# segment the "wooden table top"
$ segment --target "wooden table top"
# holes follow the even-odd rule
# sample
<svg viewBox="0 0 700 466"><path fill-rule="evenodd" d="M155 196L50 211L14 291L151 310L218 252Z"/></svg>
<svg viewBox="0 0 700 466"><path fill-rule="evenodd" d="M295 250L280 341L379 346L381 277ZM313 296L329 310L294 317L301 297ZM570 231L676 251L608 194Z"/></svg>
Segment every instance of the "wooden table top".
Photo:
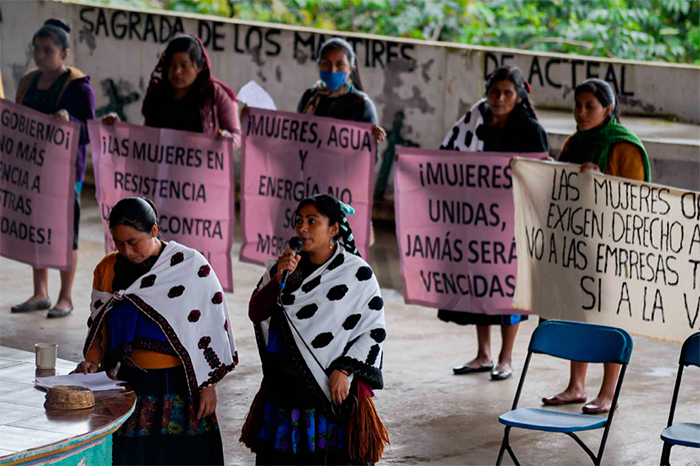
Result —
<svg viewBox="0 0 700 466"><path fill-rule="evenodd" d="M58 410L45 410L43 406L46 392L33 386L36 373L34 353L4 347L0 347L0 464L18 464L35 461L84 446L114 432L131 414L135 406L136 394L130 389L123 390L99 391L94 393L96 403L93 408L72 411ZM56 367L56 375L65 375L77 367L75 363L58 359Z"/></svg>

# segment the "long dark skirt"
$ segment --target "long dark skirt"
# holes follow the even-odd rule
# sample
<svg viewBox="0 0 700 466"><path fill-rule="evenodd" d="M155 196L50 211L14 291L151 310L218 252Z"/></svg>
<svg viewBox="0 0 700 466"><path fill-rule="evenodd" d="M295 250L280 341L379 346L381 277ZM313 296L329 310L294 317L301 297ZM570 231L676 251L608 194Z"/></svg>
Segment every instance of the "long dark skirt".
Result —
<svg viewBox="0 0 700 466"><path fill-rule="evenodd" d="M263 406L256 415L262 416L261 428L255 447L257 465L280 465L351 464L347 451L346 422L339 422L324 414L321 406L312 398L303 381L299 376L274 372L266 377L265 384L268 388Z"/></svg>
<svg viewBox="0 0 700 466"><path fill-rule="evenodd" d="M137 403L135 411L127 421L113 436L113 464L118 465L224 465L222 441L216 414L197 420L197 401L189 395L183 366L167 369L148 369L146 373L140 369L123 365L118 374L119 379L127 382L134 390L137 395Z"/></svg>

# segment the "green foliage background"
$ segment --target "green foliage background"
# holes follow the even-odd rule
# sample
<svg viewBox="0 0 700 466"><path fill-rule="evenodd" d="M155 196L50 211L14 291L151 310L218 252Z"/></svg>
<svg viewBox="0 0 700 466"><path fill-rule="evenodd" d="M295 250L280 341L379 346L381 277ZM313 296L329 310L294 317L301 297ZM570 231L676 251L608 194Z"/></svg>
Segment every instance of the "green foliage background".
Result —
<svg viewBox="0 0 700 466"><path fill-rule="evenodd" d="M104 4L165 9L342 31L355 31L391 36L469 44L640 60L693 64L700 65L700 0L412 0L268 0L264 1L184 0L99 0Z"/></svg>

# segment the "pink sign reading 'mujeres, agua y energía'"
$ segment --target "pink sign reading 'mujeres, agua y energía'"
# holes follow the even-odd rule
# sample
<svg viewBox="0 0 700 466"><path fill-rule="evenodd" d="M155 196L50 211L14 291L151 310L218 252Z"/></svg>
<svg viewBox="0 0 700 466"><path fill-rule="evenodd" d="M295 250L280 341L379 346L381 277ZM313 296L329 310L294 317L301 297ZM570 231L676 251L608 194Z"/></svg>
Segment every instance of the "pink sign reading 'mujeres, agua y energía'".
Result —
<svg viewBox="0 0 700 466"><path fill-rule="evenodd" d="M95 169L98 199L106 232L106 250L114 250L107 223L111 208L122 198L133 196L146 197L154 201L158 209L160 230L164 239L171 239L201 252L212 265L224 289L230 292L233 288L232 264L230 254L233 240L234 214L233 149L231 139L224 138L219 140L207 135L182 131L152 128L122 123L107 126L93 120L89 124Z"/></svg>
<svg viewBox="0 0 700 466"><path fill-rule="evenodd" d="M348 217L360 253L367 259L369 244L374 168L376 147L370 124L353 122L293 113L251 109L243 136L241 207L244 240L240 258L244 261L261 264L268 258L278 256L286 248L289 238L295 236L294 223L294 212L299 202L309 196L321 193L330 194L353 207L357 213Z"/></svg>

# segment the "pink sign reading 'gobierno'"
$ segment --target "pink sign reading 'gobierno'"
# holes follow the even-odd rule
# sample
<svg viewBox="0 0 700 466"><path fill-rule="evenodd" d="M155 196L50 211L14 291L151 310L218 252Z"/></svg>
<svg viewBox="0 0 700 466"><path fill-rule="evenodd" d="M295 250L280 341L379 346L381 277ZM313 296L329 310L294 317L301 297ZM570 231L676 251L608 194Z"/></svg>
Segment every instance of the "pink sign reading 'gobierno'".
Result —
<svg viewBox="0 0 700 466"><path fill-rule="evenodd" d="M512 195L512 178L508 160L515 155L539 159L548 154L478 153L430 150L399 147L394 186L395 191L396 227L399 249L404 298L407 303L457 311L488 314L523 314L522 310L512 309L512 300L516 285L517 259L514 236L514 207Z"/></svg>
<svg viewBox="0 0 700 466"><path fill-rule="evenodd" d="M241 260L262 265L267 258L276 257L287 248L288 240L295 235L294 213L300 201L307 197L321 193L330 194L355 208L355 214L348 217L358 249L364 259L368 257L371 219L373 182L376 148L371 124L353 122L301 114L251 109L243 133L241 205L244 240L241 252Z"/></svg>
<svg viewBox="0 0 700 466"><path fill-rule="evenodd" d="M53 268L68 270L72 267L73 221L75 194L75 167L79 137L79 127L77 123L63 121L0 98L0 255L41 268Z"/></svg>
<svg viewBox="0 0 700 466"><path fill-rule="evenodd" d="M233 280L231 254L235 216L234 211L233 150L231 139L225 138L218 140L211 136L198 133L145 127L122 123L107 126L98 121L90 121L89 125L98 198L104 226L107 252L115 250L108 226L108 220L111 209L120 199L131 196L146 197L154 201L158 211L158 221L162 238L172 240L201 252L209 261L226 291L233 291Z"/></svg>

